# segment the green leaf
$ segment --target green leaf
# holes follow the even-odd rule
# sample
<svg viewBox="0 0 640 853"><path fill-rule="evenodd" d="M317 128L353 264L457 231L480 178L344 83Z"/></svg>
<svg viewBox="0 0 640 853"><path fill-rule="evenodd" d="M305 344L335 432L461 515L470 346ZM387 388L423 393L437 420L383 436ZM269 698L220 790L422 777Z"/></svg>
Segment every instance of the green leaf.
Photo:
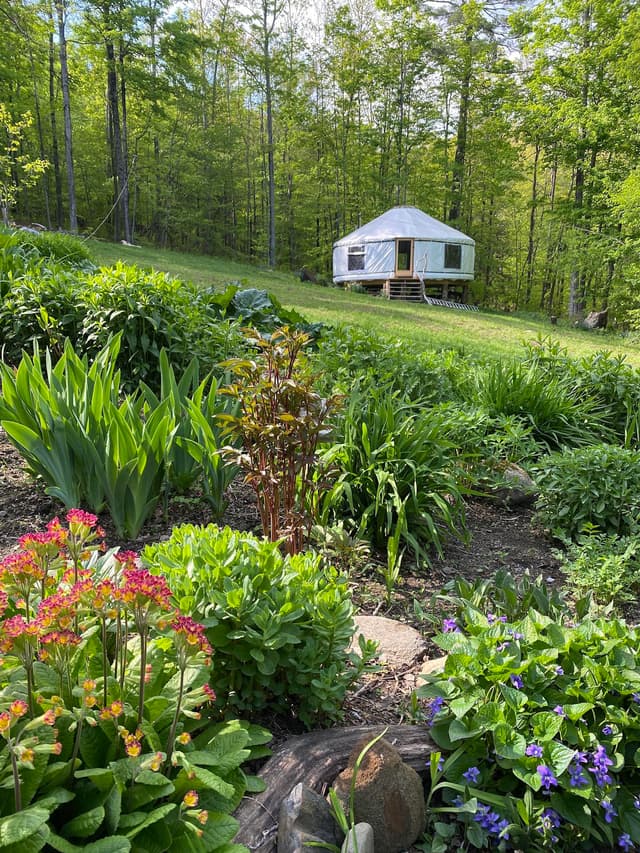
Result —
<svg viewBox="0 0 640 853"><path fill-rule="evenodd" d="M513 728L504 722L496 726L493 732L494 738L494 745L496 753L504 758L513 759L523 758L525 756L526 744L525 738Z"/></svg>
<svg viewBox="0 0 640 853"><path fill-rule="evenodd" d="M105 815L105 810L103 806L98 806L90 810L75 817L66 824L61 831L64 837L68 838L70 837L87 838L96 832L103 822Z"/></svg>
<svg viewBox="0 0 640 853"><path fill-rule="evenodd" d="M129 840L122 836L111 836L108 838L100 839L87 845L78 846L51 832L48 842L51 847L61 853L91 853L128 853L131 849L131 844Z"/></svg>
<svg viewBox="0 0 640 853"><path fill-rule="evenodd" d="M167 816L177 808L176 804L167 803L157 808L145 815L141 822L136 825L133 829L126 833L126 838L133 838L141 832L142 830ZM121 820L121 826L124 822L125 815Z"/></svg>
<svg viewBox="0 0 640 853"><path fill-rule="evenodd" d="M37 832L49 820L49 811L36 806L0 819L0 848L24 841Z"/></svg>
<svg viewBox="0 0 640 853"><path fill-rule="evenodd" d="M591 814L588 806L584 800L566 793L554 792L551 796L550 804L564 819L571 823L584 829L589 830L591 826Z"/></svg>
<svg viewBox="0 0 640 853"><path fill-rule="evenodd" d="M554 741L545 744L545 756L548 756L548 762L556 776L560 775L566 771L574 757L575 751L561 743Z"/></svg>

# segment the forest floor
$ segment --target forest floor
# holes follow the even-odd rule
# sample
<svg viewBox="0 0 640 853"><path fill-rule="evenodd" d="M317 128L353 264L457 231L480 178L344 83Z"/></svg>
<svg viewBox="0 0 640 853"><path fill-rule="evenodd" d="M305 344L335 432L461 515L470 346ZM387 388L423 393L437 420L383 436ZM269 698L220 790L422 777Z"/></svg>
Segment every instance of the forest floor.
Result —
<svg viewBox="0 0 640 853"><path fill-rule="evenodd" d="M467 504L468 544L453 540L445 544L443 557L434 559L430 568L418 570L409 562L403 563L402 574L394 590L391 605L387 607L385 586L374 561L352 578L353 597L359 612L393 618L413 626L427 639L427 658L438 657L440 652L428 640L448 614L434 598L448 581L462 576L470 581L491 576L499 569L505 569L518 577L527 572L534 578L541 574L553 586L562 586L562 573L554 554L554 543L532 523L532 509L511 509L487 501L473 500ZM0 558L16 547L18 537L28 532L42 530L53 516L65 514L60 504L45 494L42 486L25 473L21 458L0 429ZM419 721L419 709L410 702L411 689L418 681L422 661L400 670L383 669L366 677L346 702L344 723L353 725L376 724L394 724L405 721ZM170 502L166 514L160 507L136 541L118 542L108 517L99 519L105 529L108 548L117 544L126 549L140 550L146 544L168 538L173 527L183 523L207 524L212 520L209 508L197 497L177 497ZM240 481L231 486L227 511L220 522L236 529L260 533L259 517L252 491ZM294 721L262 720L278 739L299 730Z"/></svg>

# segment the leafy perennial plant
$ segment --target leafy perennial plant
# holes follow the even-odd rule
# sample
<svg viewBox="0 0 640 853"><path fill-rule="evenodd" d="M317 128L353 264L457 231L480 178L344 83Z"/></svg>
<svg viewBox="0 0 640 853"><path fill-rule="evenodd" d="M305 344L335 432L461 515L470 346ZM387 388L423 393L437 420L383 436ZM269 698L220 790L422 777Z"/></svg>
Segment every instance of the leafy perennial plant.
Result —
<svg viewBox="0 0 640 853"><path fill-rule="evenodd" d="M429 803L432 823L424 849L435 853L449 849L454 838L463 849L493 847L503 850L601 851L607 849L636 850L640 844L640 670L636 656L640 632L616 620L585 620L576 626L564 618L546 616L532 608L516 622L466 603L459 608L456 618L446 619L436 642L449 653L443 674L430 676L418 693L428 700L432 735L447 757L434 756L431 766L432 785Z"/></svg>
<svg viewBox="0 0 640 853"><path fill-rule="evenodd" d="M203 721L198 709L216 698L208 682L211 648L201 626L175 609L167 582L139 567L134 553L102 553L95 515L71 509L65 526L55 519L44 532L21 537L19 550L0 561L0 845L3 850L37 851L45 847L67 853L75 851L204 851L241 849L229 844L238 827L229 815L248 785L239 765L250 755L251 732L236 721L219 727Z"/></svg>

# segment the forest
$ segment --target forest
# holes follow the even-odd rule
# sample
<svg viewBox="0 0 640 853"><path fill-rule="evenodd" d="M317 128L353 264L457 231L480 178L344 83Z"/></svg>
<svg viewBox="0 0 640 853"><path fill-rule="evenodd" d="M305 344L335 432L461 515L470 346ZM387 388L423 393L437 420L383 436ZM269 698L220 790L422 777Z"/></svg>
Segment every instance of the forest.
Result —
<svg viewBox="0 0 640 853"><path fill-rule="evenodd" d="M640 167L640 7L632 0L331 0L180 0L0 0L0 205L4 221L229 258L330 277L332 242L395 204L412 204L467 233L477 241L473 300L483 307L579 316L587 310L608 308L611 323L632 330L640 326Z"/></svg>

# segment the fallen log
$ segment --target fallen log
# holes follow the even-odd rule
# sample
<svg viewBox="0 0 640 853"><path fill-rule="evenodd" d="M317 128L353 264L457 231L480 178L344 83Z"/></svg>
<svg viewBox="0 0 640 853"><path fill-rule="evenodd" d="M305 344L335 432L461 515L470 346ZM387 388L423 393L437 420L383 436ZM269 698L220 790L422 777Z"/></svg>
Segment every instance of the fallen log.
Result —
<svg viewBox="0 0 640 853"><path fill-rule="evenodd" d="M385 726L363 726L314 731L291 738L279 746L258 774L267 787L261 794L244 798L235 813L241 827L234 841L260 853L272 853L276 850L278 817L282 801L297 783L301 782L323 795L339 773L346 767L348 758L355 745L364 738L374 738L384 730ZM430 754L436 747L429 737L429 729L425 726L396 725L387 727L385 739L395 746L404 761L418 772L424 771Z"/></svg>

